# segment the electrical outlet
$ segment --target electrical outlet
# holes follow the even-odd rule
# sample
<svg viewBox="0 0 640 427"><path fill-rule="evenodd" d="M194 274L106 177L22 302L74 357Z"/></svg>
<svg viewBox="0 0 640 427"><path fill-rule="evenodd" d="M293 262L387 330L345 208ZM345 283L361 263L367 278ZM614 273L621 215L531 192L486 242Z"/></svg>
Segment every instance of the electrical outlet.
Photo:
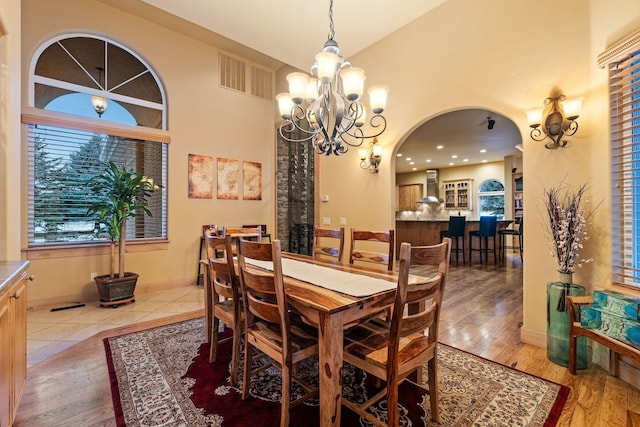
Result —
<svg viewBox="0 0 640 427"><path fill-rule="evenodd" d="M97 275L97 273L95 272L91 272L90 275L90 280L92 280L92 282Z"/></svg>

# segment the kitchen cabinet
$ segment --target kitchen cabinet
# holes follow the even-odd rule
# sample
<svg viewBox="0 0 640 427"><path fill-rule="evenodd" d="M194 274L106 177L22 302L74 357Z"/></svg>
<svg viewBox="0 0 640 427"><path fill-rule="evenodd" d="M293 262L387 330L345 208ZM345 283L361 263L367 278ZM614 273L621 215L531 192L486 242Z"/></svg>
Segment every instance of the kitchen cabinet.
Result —
<svg viewBox="0 0 640 427"><path fill-rule="evenodd" d="M473 179L463 179L465 180L445 181L443 182L444 188L444 205L445 209L458 210L472 210L472 187Z"/></svg>
<svg viewBox="0 0 640 427"><path fill-rule="evenodd" d="M411 184L409 185L402 185L398 186L398 201L397 210L402 211L408 210L413 211L417 210L417 201L423 197L423 184Z"/></svg>
<svg viewBox="0 0 640 427"><path fill-rule="evenodd" d="M26 346L27 342L26 328L27 310L27 297L26 293L27 277L26 262L1 262L0 270L0 348L4 349L0 353L0 426L11 426L15 417L15 412L26 380L27 358Z"/></svg>

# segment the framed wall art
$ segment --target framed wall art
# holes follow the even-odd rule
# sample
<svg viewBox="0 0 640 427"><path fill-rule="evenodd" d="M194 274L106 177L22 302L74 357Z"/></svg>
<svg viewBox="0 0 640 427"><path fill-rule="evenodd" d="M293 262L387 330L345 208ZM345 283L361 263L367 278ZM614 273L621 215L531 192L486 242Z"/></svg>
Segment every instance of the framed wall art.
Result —
<svg viewBox="0 0 640 427"><path fill-rule="evenodd" d="M213 157L193 154L188 154L188 198L213 199Z"/></svg>

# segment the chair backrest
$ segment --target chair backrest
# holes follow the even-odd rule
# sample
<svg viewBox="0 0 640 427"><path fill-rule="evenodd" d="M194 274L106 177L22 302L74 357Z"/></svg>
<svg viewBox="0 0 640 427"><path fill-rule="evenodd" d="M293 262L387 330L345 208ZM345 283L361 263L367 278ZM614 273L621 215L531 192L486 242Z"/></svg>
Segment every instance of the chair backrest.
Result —
<svg viewBox="0 0 640 427"><path fill-rule="evenodd" d="M283 335L283 343L290 343L289 328L289 315L287 307L282 269L280 240L265 243L249 241L240 239L238 243L238 262L240 281L247 325L252 326L256 317L264 322L280 325ZM274 270L268 271L253 267L246 262L247 259L272 262Z"/></svg>
<svg viewBox="0 0 640 427"><path fill-rule="evenodd" d="M523 226L524 218L522 215L519 219L518 230L521 235L523 234Z"/></svg>
<svg viewBox="0 0 640 427"><path fill-rule="evenodd" d="M495 236L496 234L497 220L497 216L481 216L479 226L479 236L484 237Z"/></svg>
<svg viewBox="0 0 640 427"><path fill-rule="evenodd" d="M464 216L449 216L448 235L451 237L464 237L465 233L466 217Z"/></svg>
<svg viewBox="0 0 640 427"><path fill-rule="evenodd" d="M394 230L384 231L372 231L356 230L352 228L351 233L350 252L349 263L354 265L354 261L359 261L383 265L386 265L388 270L392 272L393 266L394 242ZM360 249L355 247L357 241L361 241L380 242L386 244L387 248L387 252L374 252Z"/></svg>
<svg viewBox="0 0 640 427"><path fill-rule="evenodd" d="M401 337L420 330L429 329L429 338L436 342L438 338L438 332L439 318L444 290L448 274L451 249L451 239L447 237L440 244L428 246L418 246L410 247L408 269L417 266L432 266L437 271L432 271L430 275L431 280L425 283L419 283L407 285L400 281L400 275L395 304L401 304L403 310L396 313L395 306L393 316L397 316L400 324L398 328ZM423 304L425 310L415 314L405 315L404 305L427 300L432 299L430 308ZM401 262L403 255L401 245L400 258ZM403 274L403 270L399 270L399 275ZM400 269L405 267L400 263ZM401 286L407 288L401 290ZM395 321L392 316L392 324Z"/></svg>
<svg viewBox="0 0 640 427"><path fill-rule="evenodd" d="M262 235L267 234L267 225L265 224L254 224L244 225L243 223L242 228L255 228L259 227L261 230Z"/></svg>
<svg viewBox="0 0 640 427"><path fill-rule="evenodd" d="M319 255L337 258L341 263L342 259L344 246L344 235L345 231L344 227L337 229L323 229L314 227L314 244L313 253L314 257ZM323 244L325 239L338 239L337 245L330 246Z"/></svg>
<svg viewBox="0 0 640 427"><path fill-rule="evenodd" d="M233 250L232 248L231 235L225 236L207 236L207 249L210 271L210 276L213 282L213 289L214 293L227 298L232 298L236 301L239 301L239 281L236 275L233 258ZM213 256L209 256L210 250ZM218 300L214 297L214 301Z"/></svg>
<svg viewBox="0 0 640 427"><path fill-rule="evenodd" d="M231 235L232 238L238 238L242 239L249 238L255 238L255 241L261 242L262 230L260 226L252 227L245 228L247 227L237 228L225 228L225 235Z"/></svg>

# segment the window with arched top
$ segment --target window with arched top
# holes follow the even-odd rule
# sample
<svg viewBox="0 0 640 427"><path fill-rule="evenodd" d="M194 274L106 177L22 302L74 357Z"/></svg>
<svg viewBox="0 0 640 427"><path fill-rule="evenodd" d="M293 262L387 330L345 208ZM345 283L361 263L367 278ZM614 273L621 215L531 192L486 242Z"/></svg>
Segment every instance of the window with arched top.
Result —
<svg viewBox="0 0 640 427"><path fill-rule="evenodd" d="M128 220L127 239L167 240L167 159L169 138L167 127L165 93L159 77L148 63L138 54L125 46L105 37L86 34L68 34L58 36L45 42L37 49L31 61L29 80L29 106L23 114L23 121L28 127L29 164L28 243L30 248L46 245L64 246L107 239L98 233L96 219L87 215L88 206L95 201L85 185L91 177L101 173L110 161L122 165L161 184L163 189L154 192L148 207L153 216L142 215Z"/></svg>
<svg viewBox="0 0 640 427"><path fill-rule="evenodd" d="M504 186L502 182L496 179L488 179L481 183L478 188L478 202L479 216L488 215L494 215L498 217L498 219L504 219Z"/></svg>

